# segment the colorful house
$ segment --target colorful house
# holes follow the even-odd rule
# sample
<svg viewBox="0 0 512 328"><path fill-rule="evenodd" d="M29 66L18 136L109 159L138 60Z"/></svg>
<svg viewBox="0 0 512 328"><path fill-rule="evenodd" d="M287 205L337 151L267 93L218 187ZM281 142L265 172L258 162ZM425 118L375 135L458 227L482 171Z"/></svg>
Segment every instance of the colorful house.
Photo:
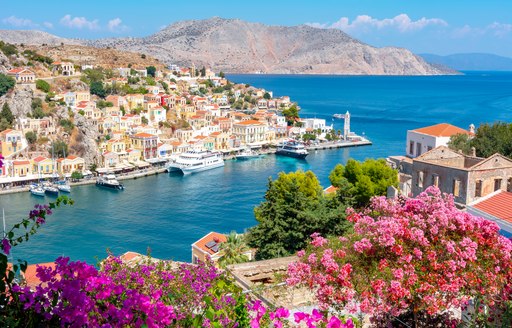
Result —
<svg viewBox="0 0 512 328"><path fill-rule="evenodd" d="M1 132L0 133L1 153L4 158L8 158L14 154L24 149L27 145L22 131L10 129L8 129Z"/></svg>
<svg viewBox="0 0 512 328"><path fill-rule="evenodd" d="M215 263L221 257L219 252L221 243L226 242L227 238L226 235L215 232L210 232L199 240L192 244L192 263L196 264L200 262L206 262L209 257Z"/></svg>
<svg viewBox="0 0 512 328"><path fill-rule="evenodd" d="M132 149L138 149L141 153L142 159L149 159L157 157L158 137L155 135L147 133L137 133L137 134L130 136L131 144Z"/></svg>
<svg viewBox="0 0 512 328"><path fill-rule="evenodd" d="M12 176L15 177L23 177L29 174L31 174L31 168L32 166L29 160L14 160L12 163Z"/></svg>
<svg viewBox="0 0 512 328"><path fill-rule="evenodd" d="M39 156L33 159L32 160L32 172L35 174L51 174L55 171L55 166L53 160L49 158L43 156Z"/></svg>
<svg viewBox="0 0 512 328"><path fill-rule="evenodd" d="M26 68L16 68L9 70L6 75L13 77L16 81L16 82L21 84L34 83L36 77L35 73L30 70Z"/></svg>
<svg viewBox="0 0 512 328"><path fill-rule="evenodd" d="M84 172L85 162L83 158L72 155L70 155L65 158L59 158L57 161L57 170L60 174L65 175L69 175L74 172L76 171L80 172Z"/></svg>

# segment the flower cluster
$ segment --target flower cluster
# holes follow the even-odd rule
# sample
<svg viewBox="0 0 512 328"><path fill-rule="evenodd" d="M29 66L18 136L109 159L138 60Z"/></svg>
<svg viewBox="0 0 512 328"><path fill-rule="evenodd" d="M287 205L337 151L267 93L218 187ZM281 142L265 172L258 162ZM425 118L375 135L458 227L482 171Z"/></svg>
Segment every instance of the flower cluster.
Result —
<svg viewBox="0 0 512 328"><path fill-rule="evenodd" d="M308 252L299 252L299 261L289 266L287 282L291 285L305 285L315 291L321 310L342 309L375 315L386 314L396 316L409 312L422 312L433 315L454 307L463 307L474 297L482 297L491 306L498 299L503 299L502 294L505 287L512 282L512 242L499 234L499 227L494 223L458 210L454 204L452 196L440 193L437 188L431 187L414 199L387 199L383 197L374 198L369 208L361 212L349 211L348 219L354 223L354 233L344 237L326 240L315 233Z"/></svg>

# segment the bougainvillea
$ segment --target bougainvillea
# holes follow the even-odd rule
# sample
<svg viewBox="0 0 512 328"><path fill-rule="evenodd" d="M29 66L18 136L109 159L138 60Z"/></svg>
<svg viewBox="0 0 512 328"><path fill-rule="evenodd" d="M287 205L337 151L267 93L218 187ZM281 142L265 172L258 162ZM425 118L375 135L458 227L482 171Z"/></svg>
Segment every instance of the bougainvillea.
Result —
<svg viewBox="0 0 512 328"><path fill-rule="evenodd" d="M289 266L287 282L291 285L305 285L315 291L321 309L333 311L347 310L353 313L360 312L376 316L397 316L409 313L435 316L445 310L464 307L471 300L477 299L491 307L504 298L505 287L512 281L512 242L499 234L499 227L494 223L471 215L456 208L451 195L441 194L437 188L431 187L414 199L387 199L383 197L374 198L369 207L361 212L349 211L348 219L354 222L354 233L343 237L327 239L313 233L310 247L307 252L302 251L298 253L300 260Z"/></svg>

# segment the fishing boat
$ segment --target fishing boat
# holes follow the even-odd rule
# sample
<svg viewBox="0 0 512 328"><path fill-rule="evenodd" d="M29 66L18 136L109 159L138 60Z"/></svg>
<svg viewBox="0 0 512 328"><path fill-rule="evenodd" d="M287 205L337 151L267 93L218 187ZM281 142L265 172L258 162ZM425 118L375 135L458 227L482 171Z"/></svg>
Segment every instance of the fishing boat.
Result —
<svg viewBox="0 0 512 328"><path fill-rule="evenodd" d="M337 114L333 114L333 118L340 119L344 119L345 117L345 115L343 114L335 113Z"/></svg>
<svg viewBox="0 0 512 328"><path fill-rule="evenodd" d="M207 170L215 168L224 166L224 161L222 157L222 153L218 152L214 152L207 150L196 150L192 151L188 151L181 154L173 161L169 162L167 168L168 172L179 171L183 172L183 174L188 174Z"/></svg>
<svg viewBox="0 0 512 328"><path fill-rule="evenodd" d="M295 140L288 140L290 141L285 141L281 146L277 148L276 153L278 155L286 156L300 159L304 159L308 154L308 152L305 148L305 147L302 143Z"/></svg>

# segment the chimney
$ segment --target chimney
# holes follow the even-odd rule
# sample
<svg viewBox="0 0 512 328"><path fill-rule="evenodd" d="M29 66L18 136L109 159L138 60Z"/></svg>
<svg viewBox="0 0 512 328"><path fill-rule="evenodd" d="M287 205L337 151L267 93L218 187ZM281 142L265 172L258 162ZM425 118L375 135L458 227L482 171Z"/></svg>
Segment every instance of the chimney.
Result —
<svg viewBox="0 0 512 328"><path fill-rule="evenodd" d="M472 157L476 157L476 148L475 147L471 147L471 155Z"/></svg>

